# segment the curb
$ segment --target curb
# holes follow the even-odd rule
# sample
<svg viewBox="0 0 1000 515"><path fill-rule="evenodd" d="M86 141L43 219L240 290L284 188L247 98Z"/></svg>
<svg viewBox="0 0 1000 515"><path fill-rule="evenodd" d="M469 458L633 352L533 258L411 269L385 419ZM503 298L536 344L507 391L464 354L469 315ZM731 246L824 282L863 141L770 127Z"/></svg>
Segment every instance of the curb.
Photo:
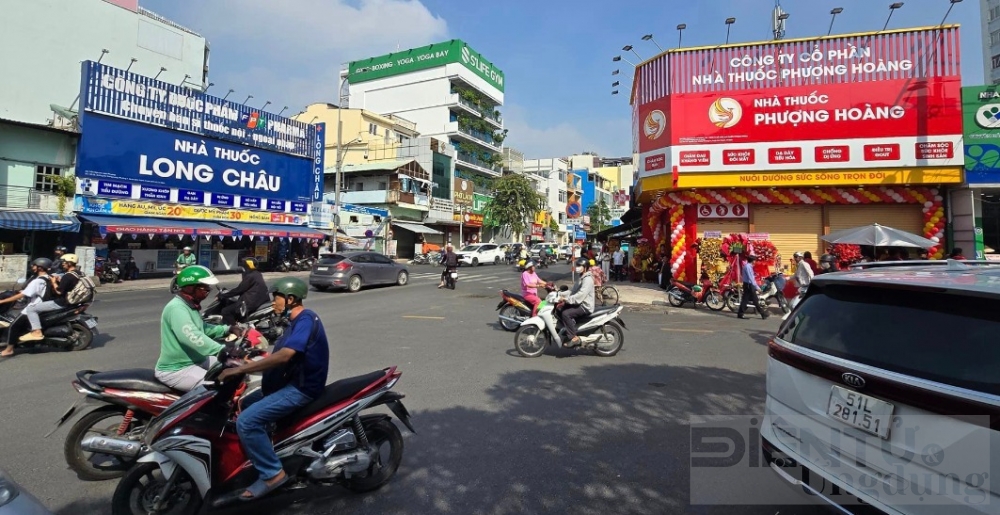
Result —
<svg viewBox="0 0 1000 515"><path fill-rule="evenodd" d="M116 286L110 289L106 289L111 285L98 285L96 289L96 293L110 293L145 291L169 288L170 281L160 282L163 279L147 279L150 281L159 281L155 283L130 284L125 286ZM310 272L303 272L298 272L281 273L277 272L268 272L264 273L265 280L286 275L299 276L299 274L307 274ZM238 274L227 274L221 277L231 276L238 277ZM141 279L136 282L142 281Z"/></svg>

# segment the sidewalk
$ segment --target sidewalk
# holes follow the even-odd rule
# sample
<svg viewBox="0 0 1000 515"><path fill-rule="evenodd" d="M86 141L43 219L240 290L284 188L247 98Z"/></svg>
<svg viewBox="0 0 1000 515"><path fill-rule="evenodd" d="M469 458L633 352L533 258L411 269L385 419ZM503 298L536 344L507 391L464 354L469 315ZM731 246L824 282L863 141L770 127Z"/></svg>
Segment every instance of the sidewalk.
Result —
<svg viewBox="0 0 1000 515"><path fill-rule="evenodd" d="M98 294L102 293L119 292L138 291L162 289L164 291L168 290L172 277L163 277L159 278L141 279L116 283L99 284L96 290ZM282 272L266 272L262 274L266 282L270 283L270 280L282 277L292 276L297 277L304 278L308 277L308 271L280 273ZM226 274L217 276L223 284L231 282L234 286L239 283L241 277L240 274Z"/></svg>
<svg viewBox="0 0 1000 515"><path fill-rule="evenodd" d="M623 304L662 305L666 305L666 292L660 288L658 284L650 283L616 282L610 280L607 284L614 286L619 291L619 302Z"/></svg>

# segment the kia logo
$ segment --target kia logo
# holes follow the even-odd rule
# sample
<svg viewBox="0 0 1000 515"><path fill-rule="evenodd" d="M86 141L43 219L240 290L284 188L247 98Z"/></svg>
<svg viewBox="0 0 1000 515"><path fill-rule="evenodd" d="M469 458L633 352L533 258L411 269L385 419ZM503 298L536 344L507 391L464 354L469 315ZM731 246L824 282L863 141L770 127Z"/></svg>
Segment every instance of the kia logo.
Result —
<svg viewBox="0 0 1000 515"><path fill-rule="evenodd" d="M864 379L860 376L856 374L852 373L845 373L841 376L844 383L852 387L860 389L864 387L866 383Z"/></svg>

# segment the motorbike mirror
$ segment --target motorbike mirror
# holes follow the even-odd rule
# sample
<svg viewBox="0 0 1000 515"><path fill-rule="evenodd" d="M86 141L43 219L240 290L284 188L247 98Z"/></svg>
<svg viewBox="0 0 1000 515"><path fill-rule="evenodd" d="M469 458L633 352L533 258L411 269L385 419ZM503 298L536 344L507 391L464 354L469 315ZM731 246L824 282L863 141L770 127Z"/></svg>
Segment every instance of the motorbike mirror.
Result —
<svg viewBox="0 0 1000 515"><path fill-rule="evenodd" d="M22 277L17 279L16 283L19 287L23 287L27 282L26 278Z"/></svg>

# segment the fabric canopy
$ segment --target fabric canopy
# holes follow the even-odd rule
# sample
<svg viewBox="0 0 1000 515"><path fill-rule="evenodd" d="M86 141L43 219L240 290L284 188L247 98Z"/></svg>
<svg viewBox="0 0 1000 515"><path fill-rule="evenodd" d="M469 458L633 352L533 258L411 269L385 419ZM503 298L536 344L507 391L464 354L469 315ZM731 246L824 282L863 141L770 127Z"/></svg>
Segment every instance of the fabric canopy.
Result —
<svg viewBox="0 0 1000 515"><path fill-rule="evenodd" d="M313 229L306 226L294 225L265 224L249 223L224 222L225 225L237 230L239 236L280 237L319 239L323 239L328 236L319 230Z"/></svg>
<svg viewBox="0 0 1000 515"><path fill-rule="evenodd" d="M411 222L392 222L392 225L419 234L436 234L438 235L443 234L442 232L419 223Z"/></svg>
<svg viewBox="0 0 1000 515"><path fill-rule="evenodd" d="M929 249L938 245L938 243L923 237L904 231L877 224L838 231L821 237L824 240L832 244L849 244L879 247L911 247Z"/></svg>
<svg viewBox="0 0 1000 515"><path fill-rule="evenodd" d="M51 213L16 211L0 211L0 229L19 230L35 230L69 232L80 232L80 221L73 215L61 216L55 213Z"/></svg>
<svg viewBox="0 0 1000 515"><path fill-rule="evenodd" d="M598 240L603 240L629 237L641 230L641 220L637 219L633 219L631 222L612 227L607 228L593 235L594 238Z"/></svg>
<svg viewBox="0 0 1000 515"><path fill-rule="evenodd" d="M85 220L98 225L101 233L150 234L184 235L199 236L235 236L237 232L232 229L213 222L189 220L167 219L148 217L93 215L81 215Z"/></svg>

